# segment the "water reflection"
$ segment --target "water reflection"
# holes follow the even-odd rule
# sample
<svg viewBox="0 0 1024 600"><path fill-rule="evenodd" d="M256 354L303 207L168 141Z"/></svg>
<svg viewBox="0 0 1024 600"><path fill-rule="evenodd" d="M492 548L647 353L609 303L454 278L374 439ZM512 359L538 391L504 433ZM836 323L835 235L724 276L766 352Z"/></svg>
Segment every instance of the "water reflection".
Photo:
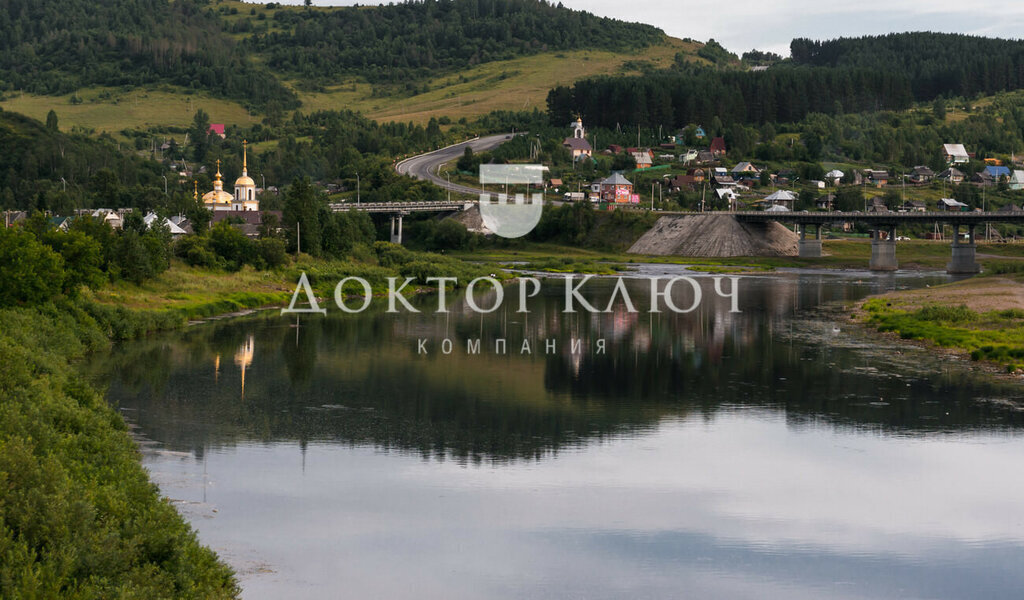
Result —
<svg viewBox="0 0 1024 600"><path fill-rule="evenodd" d="M821 276L743 279L741 313L730 313L727 301L711 295L693 314L626 312L621 305L610 313L562 314L563 288L548 285L526 315L509 306L491 316L472 312L460 300L449 314L335 316L298 321L268 313L250 319L206 324L186 332L123 345L94 366L100 379L111 381L110 398L121 407L135 411L138 424L175 450L201 453L205 448L251 440L341 441L474 460L536 457L594 439L652 428L664 418L699 414L706 418L741 407L763 407L778 411L793 426L826 422L836 427L918 434L1021 427L1021 413L1001 402L977 402L977 398L1019 398L1019 389L976 379L948 361L859 341L842 333L842 316L815 314L814 307L870 288ZM607 299L608 282L591 287L587 300ZM630 285L636 299L650 292L645 281ZM441 341L452 340L452 354L442 353ZM222 355L234 356L233 370L219 360ZM419 306L429 311L435 300L422 297ZM497 340L507 340L505 353L495 351ZM595 351L598 339L606 341L606 353ZM426 340L427 354L420 354L419 340ZM479 340L479 355L466 350ZM572 340L581 340L579 352L573 352Z"/></svg>
<svg viewBox="0 0 1024 600"><path fill-rule="evenodd" d="M1024 556L1023 484L1012 476L1024 451L1020 386L974 376L956 361L846 333L848 316L819 307L895 287L939 281L938 277L789 274L742 279L739 314L705 282L705 301L694 313L562 313L563 288L548 284L525 315L512 303L492 315L476 314L459 298L449 314L332 316L294 320L267 313L126 344L85 366L91 376L110 383L110 398L158 449L145 459L155 477L210 542L241 570L247 597L446 598L513 597L679 597L758 598L1015 597L1024 581L1017 568ZM628 286L639 309L650 301L648 283L637 279ZM584 296L603 307L611 282L596 282ZM434 297L415 300L425 312L437 306ZM493 351L498 339L508 340L505 354ZM649 265L640 276L673 269ZM444 338L452 341L451 355L441 352ZM428 340L428 355L418 353L421 339ZM479 339L479 355L465 349Z"/></svg>

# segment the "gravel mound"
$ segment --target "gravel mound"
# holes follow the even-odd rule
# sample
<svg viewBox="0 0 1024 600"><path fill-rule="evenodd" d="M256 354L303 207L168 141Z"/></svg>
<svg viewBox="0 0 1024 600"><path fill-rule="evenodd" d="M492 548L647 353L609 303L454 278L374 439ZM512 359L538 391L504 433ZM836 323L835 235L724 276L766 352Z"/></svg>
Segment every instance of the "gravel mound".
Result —
<svg viewBox="0 0 1024 600"><path fill-rule="evenodd" d="M642 236L628 251L635 254L654 255L676 255L680 256L714 258L752 256L796 256L798 252L798 235L778 222L756 223L740 223L732 215L706 215L666 216L660 218L652 229Z"/></svg>

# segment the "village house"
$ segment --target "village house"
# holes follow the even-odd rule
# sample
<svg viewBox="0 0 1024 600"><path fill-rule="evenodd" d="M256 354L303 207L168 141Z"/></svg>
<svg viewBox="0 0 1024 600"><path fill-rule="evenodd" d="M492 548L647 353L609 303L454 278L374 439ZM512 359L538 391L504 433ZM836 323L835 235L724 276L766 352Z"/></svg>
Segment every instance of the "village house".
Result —
<svg viewBox="0 0 1024 600"><path fill-rule="evenodd" d="M25 211L4 211L4 222L6 227L12 227L28 218L28 213Z"/></svg>
<svg viewBox="0 0 1024 600"><path fill-rule="evenodd" d="M709 175L712 183L720 187L731 187L736 186L738 182L732 177L727 169L721 167L717 167L710 170Z"/></svg>
<svg viewBox="0 0 1024 600"><path fill-rule="evenodd" d="M925 202L921 201L908 200L901 205L899 209L902 212L927 212L927 207Z"/></svg>
<svg viewBox="0 0 1024 600"><path fill-rule="evenodd" d="M645 169L653 166L653 158L650 151L636 151L631 154L632 157L637 169Z"/></svg>
<svg viewBox="0 0 1024 600"><path fill-rule="evenodd" d="M692 191L697 183L692 175L679 175L669 180L669 191L675 193L685 191Z"/></svg>
<svg viewBox="0 0 1024 600"><path fill-rule="evenodd" d="M838 186L842 180L845 175L843 171L836 169L834 169L825 174L825 180L833 186Z"/></svg>
<svg viewBox="0 0 1024 600"><path fill-rule="evenodd" d="M591 144L585 139L585 130L581 118L577 118L577 120L569 125L573 130L573 135L564 139L563 146L569 149L573 161L577 161L582 157L592 157L593 151Z"/></svg>
<svg viewBox="0 0 1024 600"><path fill-rule="evenodd" d="M938 203L938 209L941 211L963 212L968 210L968 205L951 198L941 198Z"/></svg>
<svg viewBox="0 0 1024 600"><path fill-rule="evenodd" d="M614 172L611 176L600 182L600 198L602 202L621 203L628 203L633 201L633 184L628 180L619 172Z"/></svg>
<svg viewBox="0 0 1024 600"><path fill-rule="evenodd" d="M1020 170L1014 170L1009 180L1009 189L1017 191L1024 190L1024 171Z"/></svg>
<svg viewBox="0 0 1024 600"><path fill-rule="evenodd" d="M915 166L909 175L909 179L912 183L919 184L923 184L931 182L935 177L935 172L926 166Z"/></svg>
<svg viewBox="0 0 1024 600"><path fill-rule="evenodd" d="M816 199L815 204L817 209L829 211L833 210L835 203L836 196L833 194L826 194L828 195L821 196Z"/></svg>
<svg viewBox="0 0 1024 600"><path fill-rule="evenodd" d="M938 175L936 179L954 184L958 184L963 182L966 176L963 172L955 168L951 167Z"/></svg>
<svg viewBox="0 0 1024 600"><path fill-rule="evenodd" d="M964 164L970 161L970 157L963 144L943 144L943 155L947 165L951 165Z"/></svg>
<svg viewBox="0 0 1024 600"><path fill-rule="evenodd" d="M734 179L755 179L759 177L760 171L758 168L748 161L744 161L739 163L733 168L731 172Z"/></svg>
<svg viewBox="0 0 1024 600"><path fill-rule="evenodd" d="M212 135L216 135L223 139L227 138L226 137L225 128L225 124L211 124L208 130L208 134Z"/></svg>
<svg viewBox="0 0 1024 600"><path fill-rule="evenodd" d="M988 186L997 184L1001 181L1005 180L1009 180L1012 174L1009 168L1004 166L999 166L989 165L983 170L976 174L972 179L977 183Z"/></svg>
<svg viewBox="0 0 1024 600"><path fill-rule="evenodd" d="M726 155L726 145L723 137L716 137L712 139L709 150L715 159L723 159Z"/></svg>
<svg viewBox="0 0 1024 600"><path fill-rule="evenodd" d="M865 170L864 174L868 181L876 187L882 187L888 184L890 176L887 171L881 170Z"/></svg>
<svg viewBox="0 0 1024 600"><path fill-rule="evenodd" d="M760 203L767 204L769 209L773 206L782 206L788 209L792 209L797 199L797 195L787 190L778 190L765 197Z"/></svg>
<svg viewBox="0 0 1024 600"><path fill-rule="evenodd" d="M259 229L269 215L273 215L276 219L277 223L281 224L283 217L283 211L246 211L230 212L220 211L213 214L211 225L226 220L234 227L239 230L248 237L255 238L259 236Z"/></svg>

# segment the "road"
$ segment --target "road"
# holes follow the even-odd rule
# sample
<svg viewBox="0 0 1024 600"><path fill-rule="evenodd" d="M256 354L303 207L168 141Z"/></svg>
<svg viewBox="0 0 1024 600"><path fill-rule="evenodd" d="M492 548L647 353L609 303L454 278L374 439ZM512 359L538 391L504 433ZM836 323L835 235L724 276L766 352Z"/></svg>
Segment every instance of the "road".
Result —
<svg viewBox="0 0 1024 600"><path fill-rule="evenodd" d="M474 188L456 184L449 184L445 177L438 175L438 168L445 163L457 158L463 154L467 146L477 153L493 149L511 138L511 134L500 134L471 140L428 153L416 156L403 160L396 164L396 169L398 173L429 181L445 189L449 189L454 192L477 196L480 192L479 188Z"/></svg>

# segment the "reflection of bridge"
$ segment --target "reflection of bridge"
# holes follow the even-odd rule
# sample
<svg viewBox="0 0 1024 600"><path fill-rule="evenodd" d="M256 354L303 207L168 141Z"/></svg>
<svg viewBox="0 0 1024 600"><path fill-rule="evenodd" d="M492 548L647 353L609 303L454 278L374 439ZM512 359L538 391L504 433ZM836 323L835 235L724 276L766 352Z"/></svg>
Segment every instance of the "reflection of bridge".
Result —
<svg viewBox="0 0 1024 600"><path fill-rule="evenodd" d="M860 222L868 225L872 232L872 253L869 266L872 270L887 271L897 269L896 250L896 228L900 225L928 223L945 223L953 226L952 258L947 267L948 273L971 274L980 272L980 267L976 262L975 228L993 222L1024 223L1024 211L1004 212L881 212L874 213L856 212L789 212L740 211L736 212L715 212L709 214L734 216L739 222L758 223L773 221L796 224L799 237L799 257L822 257L822 227L850 222ZM965 244L960 241L960 230L962 226L967 228L968 240ZM663 214L682 215L705 215L710 213L688 212L672 212ZM809 228L813 228L814 238L808 239Z"/></svg>
<svg viewBox="0 0 1024 600"><path fill-rule="evenodd" d="M372 213L384 213L391 214L391 242L400 244L402 240L403 217L413 212L456 212L466 210L473 206L474 202L438 201L440 202L385 202L363 203L333 203L328 206L334 212L343 212L358 211Z"/></svg>

